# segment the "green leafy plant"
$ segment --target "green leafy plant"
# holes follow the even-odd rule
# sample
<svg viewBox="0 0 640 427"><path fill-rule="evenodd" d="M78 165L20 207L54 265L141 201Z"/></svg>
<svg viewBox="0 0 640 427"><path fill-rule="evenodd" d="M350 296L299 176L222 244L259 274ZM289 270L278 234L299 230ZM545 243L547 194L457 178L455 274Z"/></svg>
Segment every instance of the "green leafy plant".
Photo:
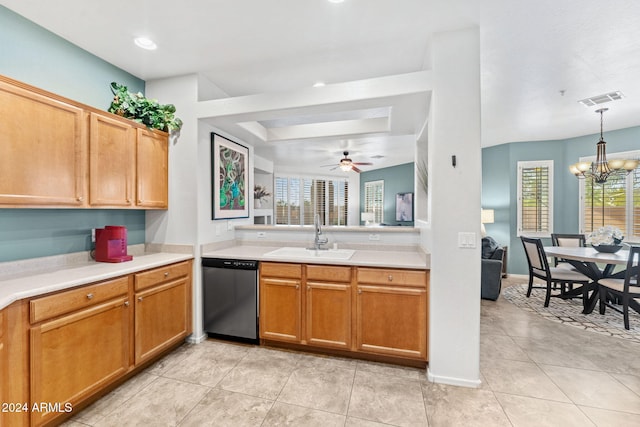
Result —
<svg viewBox="0 0 640 427"><path fill-rule="evenodd" d="M181 119L175 117L176 107L172 104L161 105L157 100L147 98L140 92L134 94L128 91L127 86L113 82L111 84L111 90L114 96L108 111L126 118L128 118L143 124L150 128L162 130L168 132L180 130L183 123Z"/></svg>

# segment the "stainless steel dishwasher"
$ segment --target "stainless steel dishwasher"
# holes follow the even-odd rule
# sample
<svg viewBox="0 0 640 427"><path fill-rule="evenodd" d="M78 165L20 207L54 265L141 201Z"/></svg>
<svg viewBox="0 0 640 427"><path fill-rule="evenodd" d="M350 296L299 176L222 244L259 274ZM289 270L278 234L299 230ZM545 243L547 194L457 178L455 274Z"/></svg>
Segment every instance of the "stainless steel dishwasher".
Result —
<svg viewBox="0 0 640 427"><path fill-rule="evenodd" d="M209 258L202 258L203 282L203 329L211 337L254 343L258 343L258 321L259 317L258 306L258 261Z"/></svg>

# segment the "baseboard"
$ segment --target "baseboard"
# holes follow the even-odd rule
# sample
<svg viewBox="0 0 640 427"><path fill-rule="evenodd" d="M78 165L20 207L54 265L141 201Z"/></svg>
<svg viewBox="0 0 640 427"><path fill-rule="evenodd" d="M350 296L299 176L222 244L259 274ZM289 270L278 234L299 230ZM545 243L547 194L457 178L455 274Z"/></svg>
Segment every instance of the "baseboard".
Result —
<svg viewBox="0 0 640 427"><path fill-rule="evenodd" d="M205 333L198 337L195 337L194 334L192 334L186 338L186 342L190 344L198 344L206 340L207 338L207 334Z"/></svg>
<svg viewBox="0 0 640 427"><path fill-rule="evenodd" d="M458 378L434 375L428 367L427 370L427 379L431 382L464 387L473 388L479 388L481 384L480 379L476 380L470 380Z"/></svg>

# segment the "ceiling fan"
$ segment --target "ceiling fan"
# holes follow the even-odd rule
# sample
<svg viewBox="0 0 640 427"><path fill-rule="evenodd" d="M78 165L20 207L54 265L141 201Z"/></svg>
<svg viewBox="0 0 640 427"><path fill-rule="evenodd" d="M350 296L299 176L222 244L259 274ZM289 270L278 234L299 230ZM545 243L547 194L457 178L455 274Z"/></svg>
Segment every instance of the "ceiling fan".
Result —
<svg viewBox="0 0 640 427"><path fill-rule="evenodd" d="M340 159L339 164L330 170L333 170L339 167L341 170L346 172L352 170L358 173L362 171L355 165L371 165L374 163L366 162L354 162L348 157L349 151L343 151L344 158ZM331 165L325 165L328 166L333 166Z"/></svg>

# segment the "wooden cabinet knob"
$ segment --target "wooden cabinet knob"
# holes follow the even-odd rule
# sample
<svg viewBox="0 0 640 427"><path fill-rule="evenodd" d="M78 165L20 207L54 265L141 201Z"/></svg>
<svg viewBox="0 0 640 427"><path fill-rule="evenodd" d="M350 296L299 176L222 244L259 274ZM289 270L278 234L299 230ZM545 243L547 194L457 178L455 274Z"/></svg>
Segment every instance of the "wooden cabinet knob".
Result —
<svg viewBox="0 0 640 427"><path fill-rule="evenodd" d="M141 297L138 297L138 301L141 302L143 301L143 297L139 296Z"/></svg>
<svg viewBox="0 0 640 427"><path fill-rule="evenodd" d="M165 272L164 275L164 277L168 277L169 276L169 272Z"/></svg>
<svg viewBox="0 0 640 427"><path fill-rule="evenodd" d="M129 301L125 301L124 304L125 307L129 307Z"/></svg>
<svg viewBox="0 0 640 427"><path fill-rule="evenodd" d="M393 281L393 277L392 275L388 275L388 280L389 282Z"/></svg>
<svg viewBox="0 0 640 427"><path fill-rule="evenodd" d="M90 300L95 296L91 293L90 293L86 295L87 299Z"/></svg>
<svg viewBox="0 0 640 427"><path fill-rule="evenodd" d="M83 197L82 196L78 196L77 199L77 201L81 202L83 201Z"/></svg>
<svg viewBox="0 0 640 427"><path fill-rule="evenodd" d="M360 289L358 289L358 294L362 294L362 290Z"/></svg>

